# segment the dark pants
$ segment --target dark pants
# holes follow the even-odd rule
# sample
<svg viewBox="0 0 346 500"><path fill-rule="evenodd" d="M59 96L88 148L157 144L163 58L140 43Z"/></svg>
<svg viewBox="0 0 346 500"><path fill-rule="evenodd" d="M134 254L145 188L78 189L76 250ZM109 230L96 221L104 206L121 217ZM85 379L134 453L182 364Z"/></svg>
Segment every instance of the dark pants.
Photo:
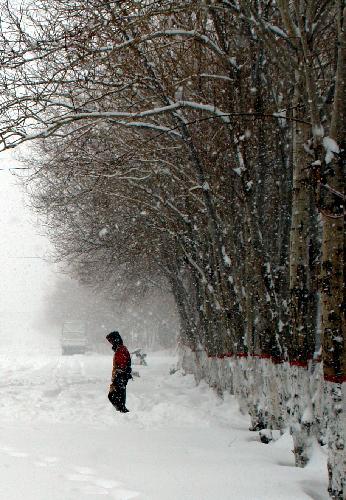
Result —
<svg viewBox="0 0 346 500"><path fill-rule="evenodd" d="M108 397L109 400L112 404L118 411L122 412L126 411L126 389L127 381L122 377L117 377L113 382L114 390L109 392Z"/></svg>

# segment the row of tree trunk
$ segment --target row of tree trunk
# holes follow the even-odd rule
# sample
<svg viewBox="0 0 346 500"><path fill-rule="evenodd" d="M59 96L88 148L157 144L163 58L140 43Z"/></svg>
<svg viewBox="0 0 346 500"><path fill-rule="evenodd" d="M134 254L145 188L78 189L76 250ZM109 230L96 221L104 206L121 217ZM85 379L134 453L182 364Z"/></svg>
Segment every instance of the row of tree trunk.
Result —
<svg viewBox="0 0 346 500"><path fill-rule="evenodd" d="M238 396L243 410L250 413L253 430L260 430L263 441L272 439L273 432L289 425L293 438L296 466L306 465L315 439L328 446L329 489L331 497L339 500L345 496L345 434L342 390L345 386L345 346L344 201L346 74L345 1L193 0L106 2L102 0L80 1L46 0L34 7L20 10L6 2L1 28L1 64L0 131L4 148L41 138L30 161L34 171L28 183L34 206L44 217L58 256L81 281L98 286L116 298L124 293L139 297L154 288L170 286L180 319L180 338L184 366L199 379L205 379L220 392L227 390Z"/></svg>

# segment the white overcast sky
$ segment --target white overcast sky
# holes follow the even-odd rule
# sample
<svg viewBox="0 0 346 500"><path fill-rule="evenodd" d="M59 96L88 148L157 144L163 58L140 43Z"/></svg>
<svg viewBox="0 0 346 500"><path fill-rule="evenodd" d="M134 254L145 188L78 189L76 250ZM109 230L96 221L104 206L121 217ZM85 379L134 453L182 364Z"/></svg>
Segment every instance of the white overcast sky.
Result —
<svg viewBox="0 0 346 500"><path fill-rule="evenodd" d="M45 295L49 289L53 288L56 277L53 271L53 266L40 258L46 256L49 250L49 240L40 234L40 229L35 217L25 205L24 196L16 182L15 176L11 174L10 167L21 166L14 158L14 152L0 153L0 310L0 350L6 337L12 336L15 343L20 331L25 334L27 342L30 336L36 336L33 325L44 307Z"/></svg>

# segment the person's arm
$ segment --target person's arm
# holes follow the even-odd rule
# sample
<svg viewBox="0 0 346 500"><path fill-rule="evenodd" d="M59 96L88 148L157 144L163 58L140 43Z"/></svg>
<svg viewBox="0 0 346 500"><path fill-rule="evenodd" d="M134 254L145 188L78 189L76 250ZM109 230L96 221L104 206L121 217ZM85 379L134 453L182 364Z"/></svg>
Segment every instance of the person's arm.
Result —
<svg viewBox="0 0 346 500"><path fill-rule="evenodd" d="M116 352L113 357L113 361L112 376L112 382L114 381L116 374L117 369L118 367L117 365Z"/></svg>

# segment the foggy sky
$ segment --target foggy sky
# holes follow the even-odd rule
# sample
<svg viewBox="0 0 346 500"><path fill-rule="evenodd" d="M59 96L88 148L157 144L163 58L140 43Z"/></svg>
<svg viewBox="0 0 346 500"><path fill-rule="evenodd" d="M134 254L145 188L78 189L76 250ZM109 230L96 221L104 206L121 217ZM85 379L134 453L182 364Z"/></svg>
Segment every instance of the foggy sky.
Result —
<svg viewBox="0 0 346 500"><path fill-rule="evenodd" d="M43 307L44 297L48 289L53 287L56 277L53 272L53 267L42 259L49 250L49 243L46 237L40 236L36 218L25 205L23 194L16 182L16 177L10 173L10 168L21 166L14 158L12 152L8 152L0 154L0 171L0 350L3 346L30 342L35 343L35 339L39 334L35 330L34 324Z"/></svg>

